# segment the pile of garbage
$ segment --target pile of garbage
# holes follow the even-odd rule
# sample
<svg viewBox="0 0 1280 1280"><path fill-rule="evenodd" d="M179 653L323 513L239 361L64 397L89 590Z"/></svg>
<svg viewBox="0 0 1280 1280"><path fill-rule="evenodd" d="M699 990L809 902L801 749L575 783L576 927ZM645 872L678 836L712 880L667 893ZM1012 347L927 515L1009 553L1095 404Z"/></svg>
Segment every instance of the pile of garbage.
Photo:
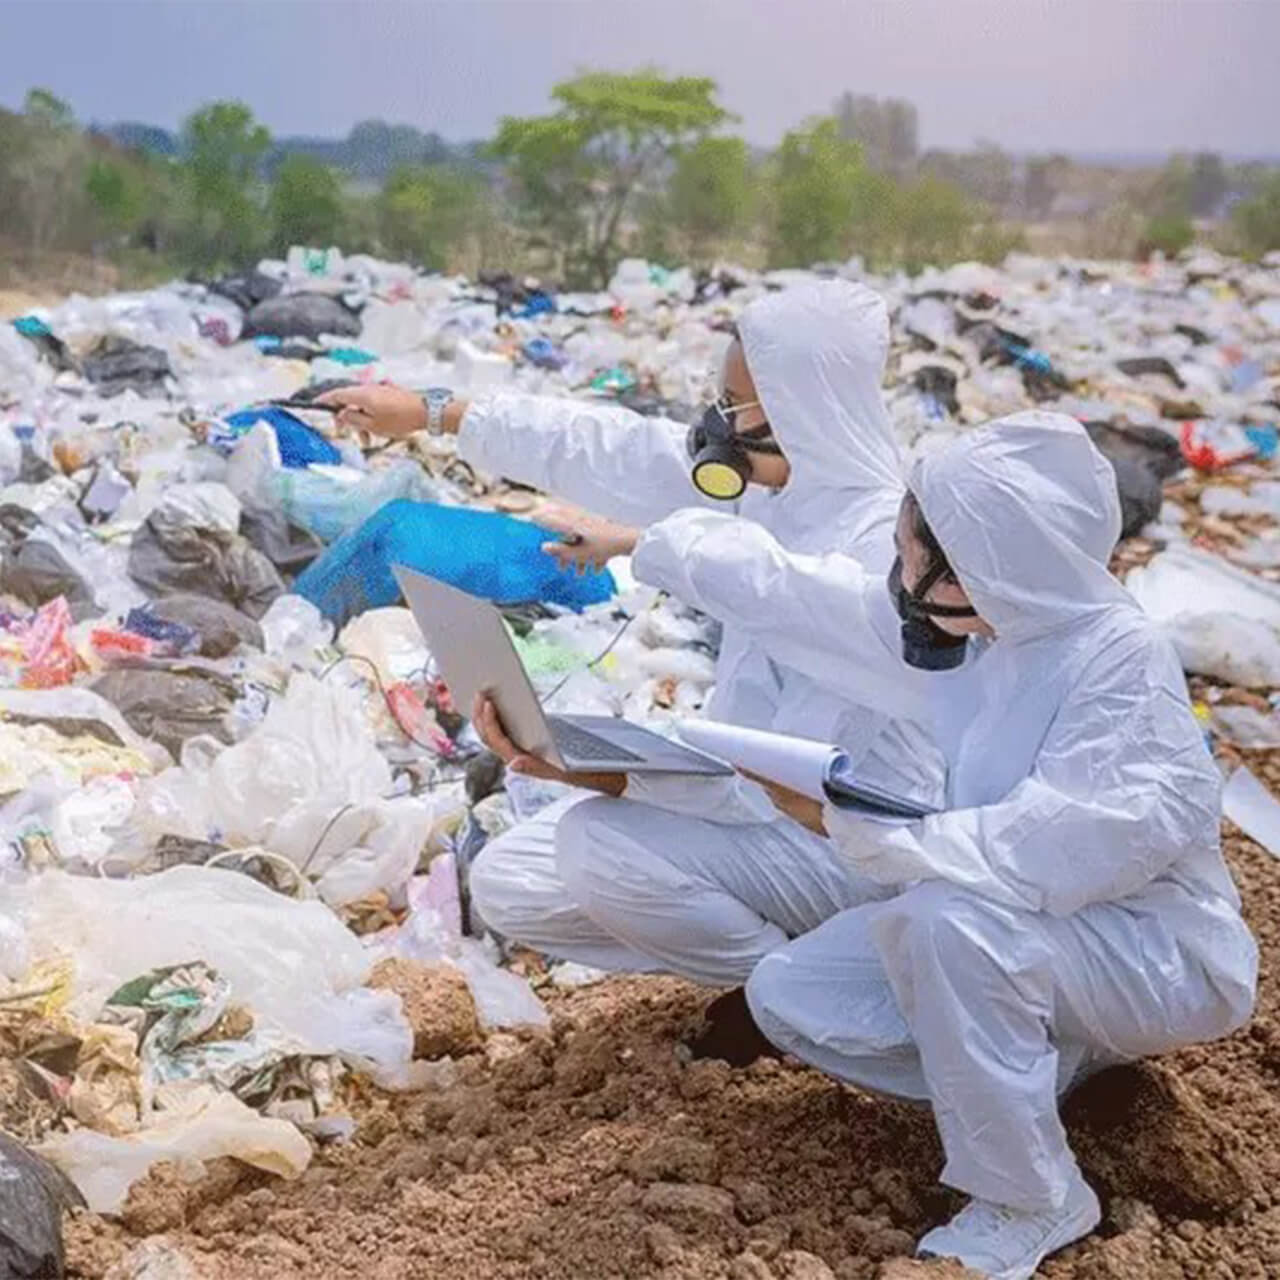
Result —
<svg viewBox="0 0 1280 1280"><path fill-rule="evenodd" d="M814 272L757 272L729 264L695 274L628 259L603 293L559 293L534 280L425 276L405 265L299 247L240 276L64 303L0 323L0 1018L4 1060L18 1063L28 1109L3 1121L64 1172L92 1208L112 1213L153 1162L232 1156L288 1177L306 1165L313 1145L349 1136L348 1087L362 1075L387 1088L420 1087L448 1073L448 1059L415 1060L415 1036L394 990L367 985L375 965L393 958L461 973L486 1027L544 1021L537 994L470 930L461 873L484 841L555 797L552 785L502 777L443 688L389 569L402 560L497 601L538 687L557 709L624 715L654 725L699 711L709 691L718 636L714 623L633 583L625 563L579 578L539 552L538 494L460 463L448 438L367 446L339 437L313 397L334 386L384 380L475 395L509 389L603 399L686 422L707 394L741 308ZM1280 746L1280 479L1273 473L1280 418L1280 259L1253 265L1199 252L1145 265L1011 257L1000 270L971 263L914 277L871 277L857 260L817 271L865 281L889 300L894 324L886 400L906 448L925 451L994 416L1041 405L1078 416L1114 463L1126 521L1116 569L1175 639L1210 737L1237 747ZM1260 831L1276 814L1242 783L1237 811Z"/></svg>

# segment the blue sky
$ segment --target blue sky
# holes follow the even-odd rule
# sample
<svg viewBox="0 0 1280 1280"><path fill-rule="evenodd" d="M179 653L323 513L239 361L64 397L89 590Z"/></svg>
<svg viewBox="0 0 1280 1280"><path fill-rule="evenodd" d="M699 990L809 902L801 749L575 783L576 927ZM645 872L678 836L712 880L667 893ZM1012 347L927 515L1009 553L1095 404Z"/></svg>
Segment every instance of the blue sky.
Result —
<svg viewBox="0 0 1280 1280"><path fill-rule="evenodd" d="M918 105L923 144L963 147L984 136L1015 149L1145 153L1204 147L1241 155L1280 153L1280 0L444 0L0 0L0 105L17 107L31 84L45 85L69 100L82 121L142 120L174 128L191 109L215 97L243 98L275 132L341 135L359 118L380 117L438 131L452 140L488 136L500 115L545 111L550 84L585 67L628 69L646 64L714 76L748 139L768 145L805 116L825 111L843 89L908 97Z"/></svg>

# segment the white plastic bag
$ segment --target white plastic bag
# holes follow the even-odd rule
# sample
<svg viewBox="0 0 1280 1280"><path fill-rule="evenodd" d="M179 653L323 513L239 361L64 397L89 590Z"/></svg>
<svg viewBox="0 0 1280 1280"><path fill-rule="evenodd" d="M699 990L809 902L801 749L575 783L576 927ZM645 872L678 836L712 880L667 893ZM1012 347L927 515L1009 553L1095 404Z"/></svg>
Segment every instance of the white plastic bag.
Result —
<svg viewBox="0 0 1280 1280"><path fill-rule="evenodd" d="M200 1104L166 1116L152 1126L127 1136L113 1137L86 1128L53 1136L35 1150L62 1170L78 1186L90 1211L115 1215L123 1208L130 1186L145 1175L152 1165L166 1160L198 1177L204 1160L229 1156L284 1178L298 1177L311 1160L311 1145L290 1122L258 1115L232 1094L211 1091L201 1090Z"/></svg>
<svg viewBox="0 0 1280 1280"><path fill-rule="evenodd" d="M338 637L338 645L345 654L362 657L373 663L386 687L422 674L430 661L430 655L421 632L409 609L401 607L388 607L365 611L348 623Z"/></svg>
<svg viewBox="0 0 1280 1280"><path fill-rule="evenodd" d="M449 926L432 902L432 889L427 876L417 876L411 882L409 890L410 914L399 928L377 936L369 946L376 960L397 955L426 966L451 965L462 972L470 988L481 1024L492 1029L522 1025L549 1026L549 1014L525 979L499 967L481 940L461 936Z"/></svg>
<svg viewBox="0 0 1280 1280"><path fill-rule="evenodd" d="M80 1021L93 1022L110 994L125 982L156 968L202 960L230 982L232 1001L248 1006L261 1029L278 1031L300 1052L322 1055L339 1054L393 1069L411 1058L412 1034L394 994L361 989L370 967L369 954L329 909L319 902L286 898L247 876L227 870L182 866L131 881L92 878L51 871L14 886L5 896L0 913L24 923L33 960L71 961L69 1013Z"/></svg>
<svg viewBox="0 0 1280 1280"><path fill-rule="evenodd" d="M332 642L333 628L323 617L314 604L298 595L286 594L275 599L260 621L266 654L284 661L304 661L313 657L317 649L325 648Z"/></svg>
<svg viewBox="0 0 1280 1280"><path fill-rule="evenodd" d="M234 848L260 846L284 856L314 881L323 900L337 906L378 890L399 893L415 869L433 820L430 807L409 797L388 798L393 786L390 766L378 750L358 693L335 679L321 681L301 671L295 675L285 695L274 700L261 724L240 743L224 748L209 738L192 739L184 748L182 766L142 786L131 824L131 834L153 843L166 833L197 839L216 839Z"/></svg>
<svg viewBox="0 0 1280 1280"><path fill-rule="evenodd" d="M1176 545L1157 555L1149 564L1130 573L1125 584L1145 611L1168 631L1186 670L1248 687L1273 687L1280 683L1280 587L1234 567L1207 552Z"/></svg>

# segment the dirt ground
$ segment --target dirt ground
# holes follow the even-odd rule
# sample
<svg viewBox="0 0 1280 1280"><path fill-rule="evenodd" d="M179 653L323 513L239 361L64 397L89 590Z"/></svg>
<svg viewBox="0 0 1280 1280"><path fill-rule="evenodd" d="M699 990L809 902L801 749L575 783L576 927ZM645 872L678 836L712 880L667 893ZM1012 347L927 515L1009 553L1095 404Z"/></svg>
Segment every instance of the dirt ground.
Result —
<svg viewBox="0 0 1280 1280"><path fill-rule="evenodd" d="M356 1110L361 1123L353 1141L323 1148L301 1179L289 1185L222 1160L194 1185L164 1167L135 1188L121 1223L80 1214L67 1220L68 1263L73 1276L139 1280L325 1278L469 1280L770 1280L943 1280L963 1274L956 1266L908 1261L916 1236L954 1211L960 1200L935 1182L942 1159L929 1112L847 1089L796 1063L765 1061L737 1072L720 1063L681 1064L676 1044L696 1023L706 993L674 979L622 978L553 996L550 1034L478 1036L451 988L421 989L410 1003L455 1031L450 1046L462 1056L458 1083L444 1090L399 1097L368 1093ZM1105 1197L1106 1217L1099 1233L1048 1262L1041 1273L1055 1280L1262 1280L1280 1275L1280 965L1280 863L1237 833L1228 832L1228 853L1262 949L1261 1001L1253 1024L1229 1041L1097 1077L1067 1102L1068 1125L1087 1172ZM1250 762L1278 790L1280 762L1256 755Z"/></svg>

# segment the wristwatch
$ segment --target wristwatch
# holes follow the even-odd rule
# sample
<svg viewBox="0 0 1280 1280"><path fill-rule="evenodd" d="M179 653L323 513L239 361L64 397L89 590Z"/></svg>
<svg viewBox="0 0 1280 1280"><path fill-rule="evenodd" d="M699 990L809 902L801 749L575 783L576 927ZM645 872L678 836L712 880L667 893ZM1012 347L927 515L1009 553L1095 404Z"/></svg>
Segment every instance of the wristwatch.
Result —
<svg viewBox="0 0 1280 1280"><path fill-rule="evenodd" d="M427 412L427 432L433 436L443 435L443 411L455 399L451 389L443 387L433 387L426 390L421 397Z"/></svg>

